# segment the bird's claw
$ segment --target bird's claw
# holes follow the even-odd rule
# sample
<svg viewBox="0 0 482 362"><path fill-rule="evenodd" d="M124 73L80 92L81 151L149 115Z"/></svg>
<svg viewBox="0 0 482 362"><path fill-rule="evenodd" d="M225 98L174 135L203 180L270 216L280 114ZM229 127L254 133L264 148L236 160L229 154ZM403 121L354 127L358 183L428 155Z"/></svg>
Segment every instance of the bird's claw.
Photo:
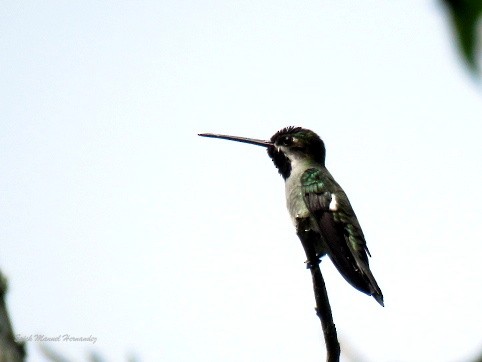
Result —
<svg viewBox="0 0 482 362"><path fill-rule="evenodd" d="M313 269L314 265L315 264L313 264L308 260L307 259L304 263L306 264L306 268L309 269ZM317 254L317 263L316 263L318 266L321 261L320 257Z"/></svg>

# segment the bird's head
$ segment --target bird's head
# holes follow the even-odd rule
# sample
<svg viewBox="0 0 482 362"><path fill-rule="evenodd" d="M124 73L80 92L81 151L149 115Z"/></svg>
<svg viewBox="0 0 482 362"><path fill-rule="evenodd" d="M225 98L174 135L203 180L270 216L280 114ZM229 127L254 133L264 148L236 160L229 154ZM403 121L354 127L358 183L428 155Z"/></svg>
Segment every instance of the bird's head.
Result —
<svg viewBox="0 0 482 362"><path fill-rule="evenodd" d="M325 160L325 148L324 143L318 135L312 131L304 128L291 126L284 128L273 135L269 141L241 137L207 133L198 135L206 137L226 139L266 147L268 154L277 168L279 172L285 179L288 178L295 163L300 162L312 162L324 166Z"/></svg>
<svg viewBox="0 0 482 362"><path fill-rule="evenodd" d="M310 130L299 127L292 127L287 127L275 133L270 139L272 146L268 148L268 154L277 165L276 159L282 156L288 159L291 163L295 162L299 162L311 161L319 164L324 165L326 153L324 143L317 134Z"/></svg>

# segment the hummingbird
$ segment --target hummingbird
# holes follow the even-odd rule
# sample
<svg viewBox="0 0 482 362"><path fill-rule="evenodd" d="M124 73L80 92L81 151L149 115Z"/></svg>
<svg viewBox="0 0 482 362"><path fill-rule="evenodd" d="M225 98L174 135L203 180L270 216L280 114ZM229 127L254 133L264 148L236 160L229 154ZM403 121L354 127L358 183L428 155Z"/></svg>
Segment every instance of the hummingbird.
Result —
<svg viewBox="0 0 482 362"><path fill-rule="evenodd" d="M246 143L264 147L285 182L286 205L300 241L313 243L318 259L325 255L329 257L337 269L347 282L360 291L375 298L380 305L384 306L382 293L369 267L368 256L371 256L366 244L365 238L360 225L346 194L327 169L325 165L326 150L323 140L313 131L300 127L291 126L282 129L274 134L269 141L243 137L209 133L203 133L198 136L223 139Z"/></svg>

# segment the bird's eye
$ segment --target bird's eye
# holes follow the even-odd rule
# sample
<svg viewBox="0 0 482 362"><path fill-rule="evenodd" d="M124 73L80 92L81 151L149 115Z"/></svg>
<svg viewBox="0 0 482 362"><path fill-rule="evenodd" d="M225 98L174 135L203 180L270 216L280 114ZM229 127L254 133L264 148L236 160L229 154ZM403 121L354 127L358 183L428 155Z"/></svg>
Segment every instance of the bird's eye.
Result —
<svg viewBox="0 0 482 362"><path fill-rule="evenodd" d="M282 138L280 144L281 142L281 145L285 146L289 146L293 144L293 137L289 136L286 136Z"/></svg>

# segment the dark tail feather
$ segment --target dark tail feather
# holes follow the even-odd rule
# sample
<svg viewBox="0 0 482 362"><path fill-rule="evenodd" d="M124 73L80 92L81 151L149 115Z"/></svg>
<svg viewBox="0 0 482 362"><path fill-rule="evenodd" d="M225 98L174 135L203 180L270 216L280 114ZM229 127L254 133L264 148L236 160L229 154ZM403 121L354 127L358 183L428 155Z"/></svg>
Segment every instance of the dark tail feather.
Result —
<svg viewBox="0 0 482 362"><path fill-rule="evenodd" d="M337 269L348 283L358 290L368 295L373 296L376 301L382 306L384 307L383 295L370 270L365 266L360 268L355 265L356 261L354 259L352 264L344 258L339 258L330 253L329 254L330 258Z"/></svg>
<svg viewBox="0 0 482 362"><path fill-rule="evenodd" d="M345 240L343 229L334 222L333 216L326 212L320 215L319 222L319 226L326 244L330 258L335 266L345 279L349 283L355 288L368 295L373 296L380 305L384 306L382 293L375 280L368 266L357 254L352 252Z"/></svg>
<svg viewBox="0 0 482 362"><path fill-rule="evenodd" d="M369 268L367 263L366 263L362 260L355 254L355 259L360 270L369 283L370 293L381 306L384 307L383 295L381 290L378 285L374 277Z"/></svg>
<svg viewBox="0 0 482 362"><path fill-rule="evenodd" d="M384 307L383 295L380 293L376 293L372 294L372 295L379 304L383 307Z"/></svg>

